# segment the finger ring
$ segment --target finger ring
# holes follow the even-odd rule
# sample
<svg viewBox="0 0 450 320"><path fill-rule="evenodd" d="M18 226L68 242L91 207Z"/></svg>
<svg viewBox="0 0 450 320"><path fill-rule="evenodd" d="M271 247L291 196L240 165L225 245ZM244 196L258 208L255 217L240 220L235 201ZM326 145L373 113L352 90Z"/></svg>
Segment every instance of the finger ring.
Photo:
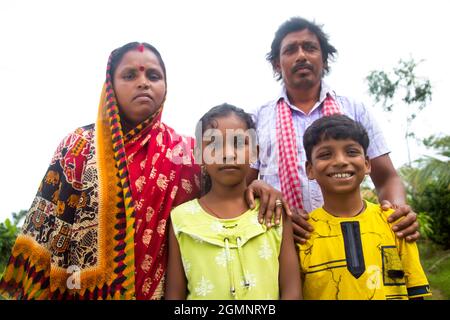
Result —
<svg viewBox="0 0 450 320"><path fill-rule="evenodd" d="M282 207L283 206L283 202L279 199L276 199L275 203L276 207Z"/></svg>

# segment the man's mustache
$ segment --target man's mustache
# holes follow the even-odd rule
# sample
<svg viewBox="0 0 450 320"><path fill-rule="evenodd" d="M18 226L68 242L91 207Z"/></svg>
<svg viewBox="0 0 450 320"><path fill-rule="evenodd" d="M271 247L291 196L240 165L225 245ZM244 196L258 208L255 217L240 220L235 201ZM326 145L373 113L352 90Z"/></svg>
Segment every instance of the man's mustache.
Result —
<svg viewBox="0 0 450 320"><path fill-rule="evenodd" d="M313 66L310 64L306 62L300 62L293 66L291 70L293 74L294 73L296 72L300 69L305 69L305 68L310 70L313 71Z"/></svg>

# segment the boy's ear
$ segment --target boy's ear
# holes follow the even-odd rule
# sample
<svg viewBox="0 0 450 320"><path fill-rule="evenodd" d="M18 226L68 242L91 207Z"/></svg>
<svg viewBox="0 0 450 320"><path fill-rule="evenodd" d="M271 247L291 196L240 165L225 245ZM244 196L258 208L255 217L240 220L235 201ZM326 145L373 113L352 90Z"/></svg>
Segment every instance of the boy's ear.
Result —
<svg viewBox="0 0 450 320"><path fill-rule="evenodd" d="M370 175L371 171L371 162L368 156L365 157L366 170L365 174L368 175Z"/></svg>
<svg viewBox="0 0 450 320"><path fill-rule="evenodd" d="M313 180L315 179L313 172L313 170L311 162L307 160L305 164L306 172L308 179Z"/></svg>

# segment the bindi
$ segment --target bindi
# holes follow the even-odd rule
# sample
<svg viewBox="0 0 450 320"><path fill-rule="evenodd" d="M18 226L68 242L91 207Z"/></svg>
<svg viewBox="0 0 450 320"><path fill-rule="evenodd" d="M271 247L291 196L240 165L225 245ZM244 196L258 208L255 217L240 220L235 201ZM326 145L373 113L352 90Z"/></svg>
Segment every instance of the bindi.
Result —
<svg viewBox="0 0 450 320"><path fill-rule="evenodd" d="M141 65L140 67L139 65L139 71L143 72L144 70L145 72L145 67Z"/></svg>

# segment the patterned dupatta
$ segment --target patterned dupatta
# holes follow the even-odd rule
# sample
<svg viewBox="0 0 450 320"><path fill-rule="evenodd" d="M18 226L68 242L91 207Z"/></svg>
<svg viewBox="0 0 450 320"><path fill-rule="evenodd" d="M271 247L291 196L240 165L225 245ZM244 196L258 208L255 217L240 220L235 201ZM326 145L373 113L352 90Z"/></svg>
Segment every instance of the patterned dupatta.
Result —
<svg viewBox="0 0 450 320"><path fill-rule="evenodd" d="M152 118L146 120L125 135L122 130L119 111L110 77L110 56L106 80L102 90L96 123L76 130L68 135L58 147L25 220L23 228L16 241L10 258L0 282L0 296L16 299L158 299L163 297L164 279L167 261L166 234L166 224L171 210L174 206L199 196L199 181L200 167L194 164L193 149L193 139L177 135L172 129L161 122L162 105Z"/></svg>
<svg viewBox="0 0 450 320"><path fill-rule="evenodd" d="M134 274L127 274L127 279L134 283L135 295L136 299L159 299L163 297L164 287L164 278L167 264L166 227L170 214L171 209L175 206L198 196L199 192L199 167L194 164L193 151L194 143L193 139L178 135L175 131L161 122L163 104L151 118L146 120L124 136L121 126L119 111L112 87L108 62L108 68L106 84L106 113L108 117L112 138L112 146L122 189L121 197L123 202L125 218L120 225L126 227L123 234L123 248L120 257L124 256L134 260Z"/></svg>
<svg viewBox="0 0 450 320"><path fill-rule="evenodd" d="M296 133L294 129L292 117L292 111L282 97L277 104L276 133L278 147L279 163L279 174L281 187L281 191L291 207L303 209L302 189L302 185L299 174L299 169L298 154L302 151L297 148ZM332 96L328 93L323 103L321 111L323 116L327 116L341 113L340 107Z"/></svg>

